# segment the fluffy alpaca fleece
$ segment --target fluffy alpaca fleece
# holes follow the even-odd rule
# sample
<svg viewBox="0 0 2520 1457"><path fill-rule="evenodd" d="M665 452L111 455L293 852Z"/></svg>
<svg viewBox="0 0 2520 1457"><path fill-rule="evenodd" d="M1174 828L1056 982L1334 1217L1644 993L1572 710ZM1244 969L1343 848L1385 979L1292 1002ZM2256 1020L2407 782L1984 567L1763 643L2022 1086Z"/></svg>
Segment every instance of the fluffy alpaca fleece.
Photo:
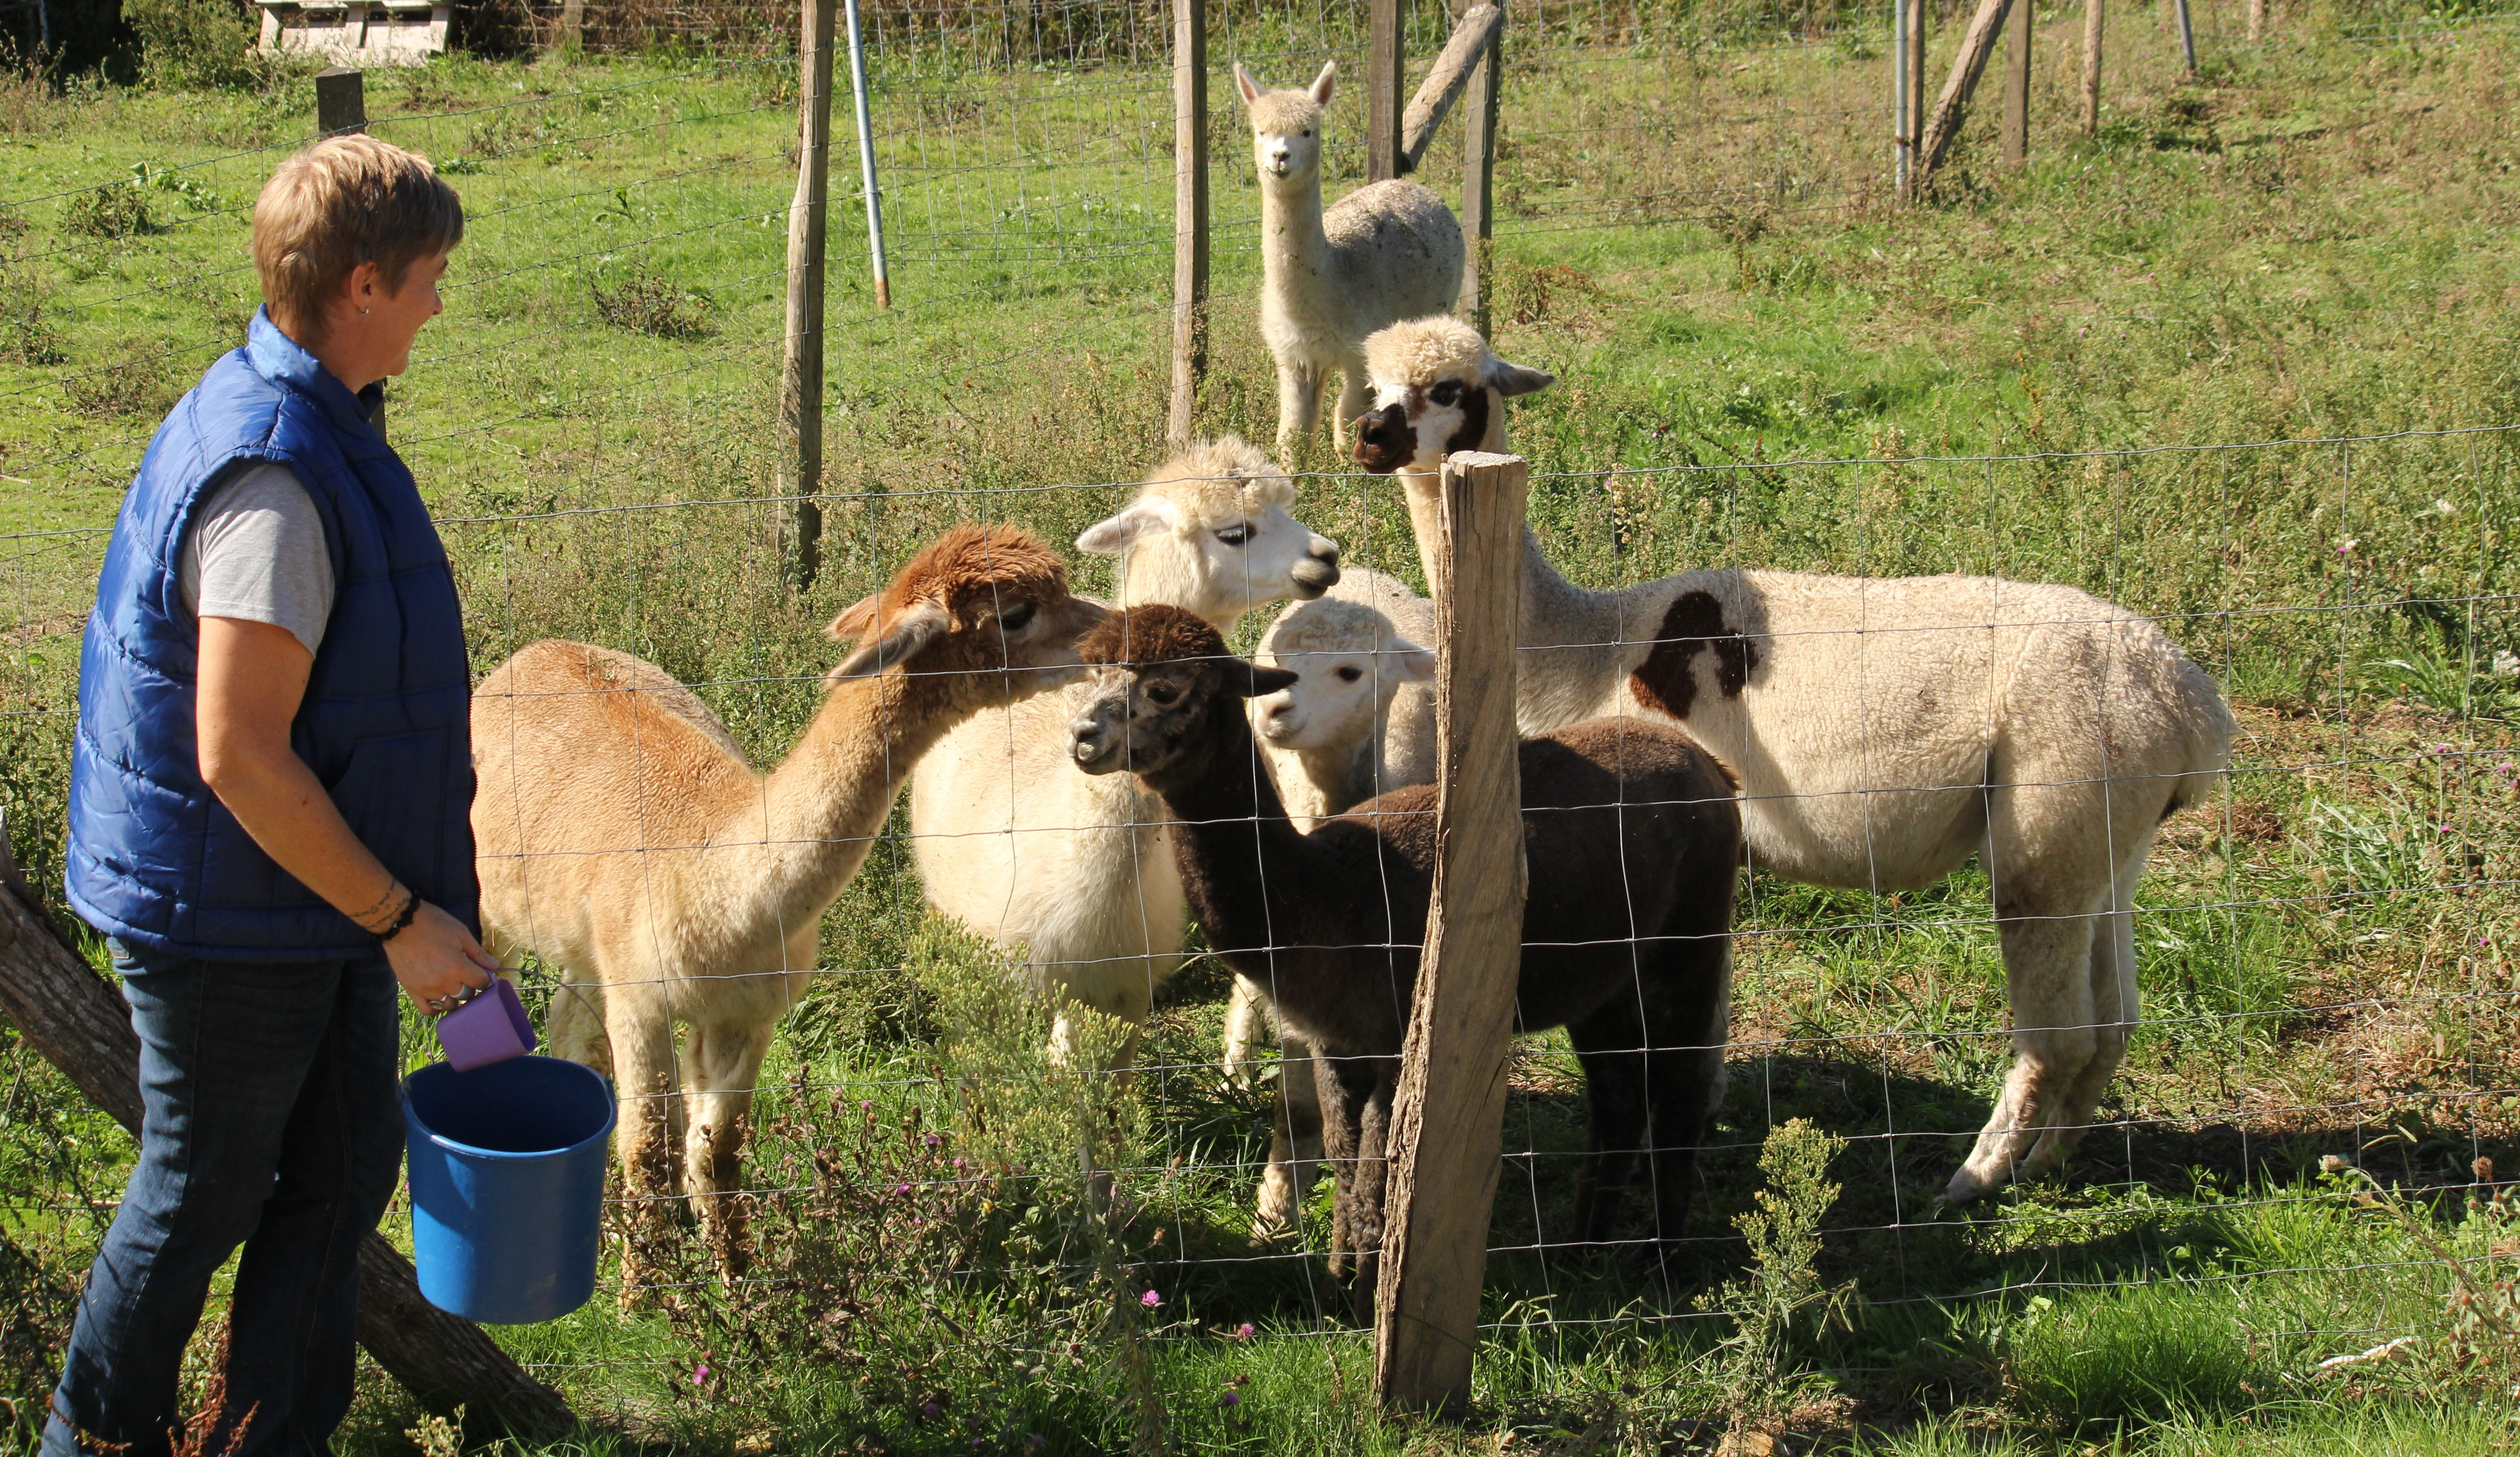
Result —
<svg viewBox="0 0 2520 1457"><path fill-rule="evenodd" d="M1080 709L1079 684L972 717L939 742L913 776L910 812L915 856L929 904L1024 957L1022 974L1037 991L1138 1024L1149 1014L1155 990L1182 965L1187 913L1160 806L1127 779L1087 777L1071 769L1067 728ZM1293 483L1253 447L1232 435L1193 448L1156 467L1133 504L1079 537L1080 550L1117 556L1120 602L1171 601L1225 627L1268 600L1316 596L1338 582L1337 547L1293 519ZM1054 1034L1062 1052L1072 1045L1072 1029L1062 1016Z"/></svg>
<svg viewBox="0 0 2520 1457"><path fill-rule="evenodd" d="M1288 607L1272 626L1253 660L1300 674L1297 683L1249 704L1268 768L1296 826L1308 832L1325 819L1388 790L1431 781L1435 775L1434 651L1434 608L1394 578L1369 569L1347 568L1329 596ZM1270 1151L1258 1193L1255 1233L1264 1240L1297 1227L1298 1209L1321 1155L1321 1122L1311 1050L1298 1036L1281 1033L1279 1107ZM1229 1080L1247 1087L1253 1076L1252 1048L1270 1022L1266 993L1257 983L1237 975L1225 1024L1225 1066Z"/></svg>
<svg viewBox="0 0 2520 1457"><path fill-rule="evenodd" d="M1325 1144L1338 1183L1332 1271L1361 1256L1360 1297L1372 1294L1371 1259L1381 1244L1384 1141L1425 925L1435 853L1434 785L1399 789L1300 834L1259 765L1242 699L1283 689L1292 675L1232 658L1215 629L1177 609L1151 606L1113 615L1079 645L1095 668L1088 711L1074 727L1076 763L1090 773L1134 773L1177 820L1175 848L1189 899L1211 948L1239 974L1267 984L1282 1022L1318 1049ZM1520 745L1527 884L1516 1024L1528 1033L1564 1025L1586 1070L1591 1144L1578 1172L1578 1237L1603 1241L1625 1188L1649 1177L1657 1243L1680 1237L1694 1177L1694 1151L1721 1074L1739 822L1731 779L1683 730L1637 715L1575 727ZM1624 898L1599 893L1625 877L1634 890Z"/></svg>
<svg viewBox="0 0 2520 1457"><path fill-rule="evenodd" d="M1330 371L1341 372L1342 383L1332 426L1333 446L1341 445L1367 400L1362 343L1370 333L1396 321L1453 307L1461 291L1465 247L1458 221L1437 194L1417 182L1394 178L1360 188L1324 212L1320 149L1336 68L1333 62L1304 90L1269 91L1238 65L1236 83L1249 113L1261 190L1264 274L1259 325L1276 363L1281 406L1275 448L1290 467L1318 423L1320 393Z"/></svg>
<svg viewBox="0 0 2520 1457"><path fill-rule="evenodd" d="M1518 655L1518 719L1526 733L1607 714L1658 714L1681 722L1742 781L1749 863L1793 881L1881 892L1931 885L1979 852L1992 877L2018 1056L1987 1126L1944 1194L1955 1203L1981 1197L2010 1177L2057 1169L2080 1136L2123 1055L2138 1009L2133 930L2134 895L2158 824L2182 806L2204 800L2227 762L2233 724L2213 680L2154 624L2073 588L1960 576L1875 580L1749 570L1700 570L1613 592L1588 592L1559 576L1527 529ZM1551 376L1498 361L1475 331L1447 318L1397 325L1367 343L1377 407L1361 429L1355 457L1371 470L1400 473L1421 551L1435 538L1439 464L1452 450L1505 448L1504 398L1547 385Z"/></svg>
<svg viewBox="0 0 2520 1457"><path fill-rule="evenodd" d="M472 809L485 945L508 960L529 949L562 971L551 1030L556 1052L613 1074L622 1095L618 1141L630 1189L653 1201L684 1184L706 1196L740 1189L740 1156L754 1082L774 1029L814 972L820 919L860 867L908 766L961 719L1076 676L1073 640L1104 610L1067 593L1064 563L1038 541L1013 528L960 526L913 558L886 589L842 612L829 632L863 644L832 671L825 702L788 758L765 775L752 770L717 717L661 670L623 652L550 639L523 647L481 682L472 705L478 790ZM700 1203L729 1262L741 1260L723 1200ZM670 1144L687 1127L679 1161ZM676 1026L689 1029L678 1058Z"/></svg>

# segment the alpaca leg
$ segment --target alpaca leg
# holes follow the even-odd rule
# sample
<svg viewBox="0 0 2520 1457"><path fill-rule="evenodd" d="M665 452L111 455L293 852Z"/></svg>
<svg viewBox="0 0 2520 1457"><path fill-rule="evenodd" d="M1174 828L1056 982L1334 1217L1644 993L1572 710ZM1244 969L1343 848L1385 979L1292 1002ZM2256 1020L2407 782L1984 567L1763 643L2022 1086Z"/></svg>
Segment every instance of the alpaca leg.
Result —
<svg viewBox="0 0 2520 1457"><path fill-rule="evenodd" d="M1697 1152L1722 1102L1730 1023L1731 941L1727 935L1686 940L1698 926L1668 927L1658 973L1645 989L1645 1088L1647 1168L1650 1171L1658 1247L1667 1254L1683 1236L1697 1178Z"/></svg>
<svg viewBox="0 0 2520 1457"><path fill-rule="evenodd" d="M2099 1102L2123 1059L2139 1013L2134 936L2134 892L2148 857L2148 843L2121 869L2112 886L2110 907L2095 929L2092 956L2091 977L2095 1038L2092 1053L2060 1100L2057 1115L2028 1156L2024 1171L2036 1174L2058 1169L2089 1128Z"/></svg>
<svg viewBox="0 0 2520 1457"><path fill-rule="evenodd" d="M748 1263L741 1162L755 1084L775 1027L696 1024L691 1030L686 1052L692 1085L689 1134L686 1139L687 1184L695 1196L703 1234L728 1279L741 1277Z"/></svg>
<svg viewBox="0 0 2520 1457"><path fill-rule="evenodd" d="M1253 1239L1262 1244L1300 1228L1302 1204L1323 1156L1324 1120L1313 1052L1307 1041L1292 1034L1282 1034L1279 1088L1269 1160L1260 1184Z"/></svg>
<svg viewBox="0 0 2520 1457"><path fill-rule="evenodd" d="M1588 1147L1576 1163L1575 1238L1583 1244L1602 1244L1627 1188L1634 1182L1648 1133L1646 1033L1632 981L1596 1013L1568 1027L1568 1036L1584 1068Z"/></svg>
<svg viewBox="0 0 2520 1457"><path fill-rule="evenodd" d="M625 1312L643 1302L656 1265L670 1255L676 1235L675 1202L680 1190L679 1166L672 1149L673 1114L679 1104L672 1018L659 986L610 987L602 1000L617 1078L616 1146L623 1172L624 1212L621 1304Z"/></svg>
<svg viewBox="0 0 2520 1457"><path fill-rule="evenodd" d="M1364 1120L1372 1089L1372 1063L1366 1059L1321 1057L1317 1063L1326 1161L1329 1166L1335 1182L1328 1272L1332 1278L1345 1278L1352 1272L1357 1249L1356 1226L1359 1219L1359 1171L1365 1157Z"/></svg>
<svg viewBox="0 0 2520 1457"><path fill-rule="evenodd" d="M1399 1071L1399 1058L1377 1058L1369 1063L1371 1083L1358 1128L1358 1154L1354 1186L1356 1213L1351 1224L1356 1272L1355 1310L1360 1323L1370 1323L1373 1316L1380 1249L1383 1241L1388 1162L1388 1134Z"/></svg>
<svg viewBox="0 0 2520 1457"><path fill-rule="evenodd" d="M2019 902L2008 910L1999 902L1999 917L2016 1056L1995 1109L1970 1155L1943 1192L1947 1203L1963 1203L1985 1196L2005 1181L2064 1106L2066 1096L2096 1048L2091 971L2094 902L2079 899L2066 905Z"/></svg>
<svg viewBox="0 0 2520 1457"><path fill-rule="evenodd" d="M1223 1066L1229 1085L1247 1090L1252 1086L1255 1075L1252 1048L1265 1031L1269 1017L1268 1005L1260 988L1251 979L1236 974L1226 1018Z"/></svg>
<svg viewBox="0 0 2520 1457"><path fill-rule="evenodd" d="M1341 362L1341 388L1334 412L1331 443L1334 454L1344 450L1357 423L1370 406L1371 397L1363 356L1359 355Z"/></svg>
<svg viewBox="0 0 2520 1457"><path fill-rule="evenodd" d="M592 982L563 982L554 990L546 1015L551 1054L590 1068L610 1079L615 1073L608 1032L601 984Z"/></svg>
<svg viewBox="0 0 2520 1457"><path fill-rule="evenodd" d="M1310 362L1281 360L1278 365L1279 402L1280 413L1276 444L1279 464L1289 470L1302 464L1298 455L1308 444L1318 422L1320 397L1324 371Z"/></svg>

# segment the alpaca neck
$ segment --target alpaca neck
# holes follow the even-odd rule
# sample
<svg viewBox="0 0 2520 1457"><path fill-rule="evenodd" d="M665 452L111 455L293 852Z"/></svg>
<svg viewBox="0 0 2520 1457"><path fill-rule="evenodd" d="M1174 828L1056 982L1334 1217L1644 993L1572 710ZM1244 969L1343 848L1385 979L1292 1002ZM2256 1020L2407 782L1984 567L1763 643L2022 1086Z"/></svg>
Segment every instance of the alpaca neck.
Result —
<svg viewBox="0 0 2520 1457"><path fill-rule="evenodd" d="M1354 888L1323 888L1317 849L1295 828L1275 786L1262 769L1241 700L1220 693L1211 704L1207 721L1176 762L1140 779L1165 803L1191 909L1212 948L1228 958L1301 938L1291 921L1303 906L1345 905ZM1269 972L1282 995L1297 995L1308 957L1280 957Z"/></svg>
<svg viewBox="0 0 2520 1457"><path fill-rule="evenodd" d="M1523 647L1614 643L1621 640L1620 594L1592 592L1568 581L1550 561L1527 522L1523 526L1523 562L1516 642ZM1421 561L1432 588L1438 546L1442 538L1440 474L1403 470L1400 476ZM1482 447L1502 454L1501 428L1492 425L1489 434L1495 444ZM1534 664L1526 657L1519 666L1527 673Z"/></svg>
<svg viewBox="0 0 2520 1457"><path fill-rule="evenodd" d="M1291 275L1318 279L1327 261L1328 244L1323 222L1321 171L1317 166L1304 181L1261 179L1264 277L1273 294L1283 280Z"/></svg>
<svg viewBox="0 0 2520 1457"><path fill-rule="evenodd" d="M1300 782L1281 786L1288 816L1308 832L1322 819L1343 813L1358 801L1356 784L1372 767L1371 756L1376 744L1358 744L1341 747L1292 750ZM1377 723L1375 743L1379 741L1380 727Z"/></svg>
<svg viewBox="0 0 2520 1457"><path fill-rule="evenodd" d="M736 873L747 875L741 893L747 899L758 896L789 925L808 924L826 910L861 864L914 764L965 716L949 703L950 677L914 677L891 672L842 682L832 687L793 752L763 778L760 804L741 810L712 837L715 843L762 842L766 862Z"/></svg>

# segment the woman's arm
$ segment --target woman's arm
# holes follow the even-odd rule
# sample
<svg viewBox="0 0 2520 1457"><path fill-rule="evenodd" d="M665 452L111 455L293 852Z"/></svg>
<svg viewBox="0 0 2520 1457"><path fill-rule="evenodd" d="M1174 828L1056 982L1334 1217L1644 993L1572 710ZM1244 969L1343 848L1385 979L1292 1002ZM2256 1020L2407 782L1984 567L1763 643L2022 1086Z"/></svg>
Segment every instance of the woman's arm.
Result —
<svg viewBox="0 0 2520 1457"><path fill-rule="evenodd" d="M314 657L289 629L261 622L205 615L201 619L197 721L201 776L262 850L280 866L366 929L382 930L399 911L407 894L353 833L311 770L291 748L290 732L311 671ZM386 956L401 987L423 1010L431 1000L487 985L498 962L445 910L424 903L412 924L384 943Z"/></svg>

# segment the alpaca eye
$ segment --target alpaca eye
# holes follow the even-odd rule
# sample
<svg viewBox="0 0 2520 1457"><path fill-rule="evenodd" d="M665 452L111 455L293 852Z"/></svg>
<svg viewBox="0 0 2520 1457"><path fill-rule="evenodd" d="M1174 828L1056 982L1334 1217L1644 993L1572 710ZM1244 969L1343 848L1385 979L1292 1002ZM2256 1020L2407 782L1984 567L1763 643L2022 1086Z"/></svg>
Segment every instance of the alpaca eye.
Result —
<svg viewBox="0 0 2520 1457"><path fill-rule="evenodd" d="M1361 681L1363 674L1362 669L1354 665L1344 665L1336 670L1336 676L1344 683L1353 684Z"/></svg>
<svg viewBox="0 0 2520 1457"><path fill-rule="evenodd" d="M1168 706L1178 699L1181 690L1175 685L1165 682L1157 682L1148 685L1146 690L1148 698L1158 706Z"/></svg>
<svg viewBox="0 0 2520 1457"><path fill-rule="evenodd" d="M1036 615L1037 603L1023 602L1004 611L1000 617L1001 630L1005 632L1018 632L1027 626Z"/></svg>
<svg viewBox="0 0 2520 1457"><path fill-rule="evenodd" d="M1431 403L1439 407L1448 408L1458 405L1462 396L1462 388L1458 382L1447 380L1438 383L1430 389L1428 397Z"/></svg>
<svg viewBox="0 0 2520 1457"><path fill-rule="evenodd" d="M1251 528L1246 524L1238 523L1217 530L1214 534L1217 540L1226 545L1238 547L1246 544L1251 535Z"/></svg>
<svg viewBox="0 0 2520 1457"><path fill-rule="evenodd" d="M1304 138L1310 138L1313 132L1308 128L1303 130L1298 134Z"/></svg>

